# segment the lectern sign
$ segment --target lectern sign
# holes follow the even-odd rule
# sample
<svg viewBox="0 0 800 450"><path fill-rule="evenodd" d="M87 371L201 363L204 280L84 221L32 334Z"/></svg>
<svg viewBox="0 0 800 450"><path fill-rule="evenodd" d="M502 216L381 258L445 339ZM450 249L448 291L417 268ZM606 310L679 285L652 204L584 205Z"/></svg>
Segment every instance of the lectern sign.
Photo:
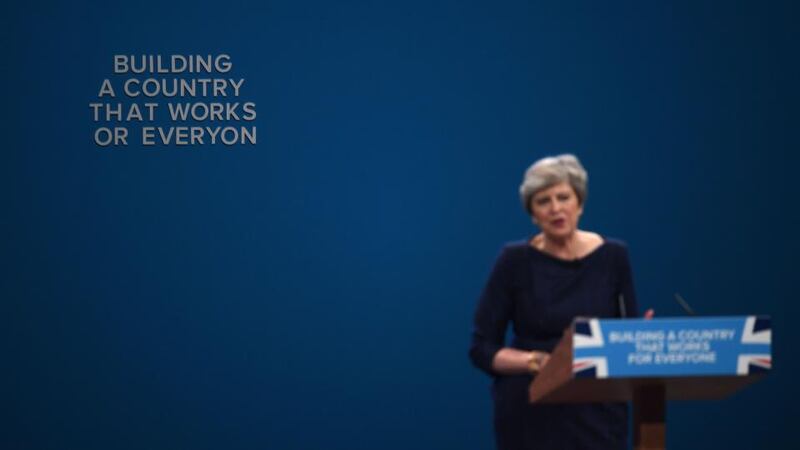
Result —
<svg viewBox="0 0 800 450"><path fill-rule="evenodd" d="M578 318L569 326L551 354L549 361L529 386L529 402L538 403L632 402L634 438L634 448L638 450L664 450L666 435L666 401L671 400L715 400L724 398L759 379L771 369L771 326L769 317L744 316L738 317L632 319L604 319Z"/></svg>
<svg viewBox="0 0 800 450"><path fill-rule="evenodd" d="M769 317L745 316L736 317L687 318L650 320L588 319L577 319L573 324L573 373L576 378L643 377L725 375L745 375L768 371L771 367L771 326Z"/></svg>

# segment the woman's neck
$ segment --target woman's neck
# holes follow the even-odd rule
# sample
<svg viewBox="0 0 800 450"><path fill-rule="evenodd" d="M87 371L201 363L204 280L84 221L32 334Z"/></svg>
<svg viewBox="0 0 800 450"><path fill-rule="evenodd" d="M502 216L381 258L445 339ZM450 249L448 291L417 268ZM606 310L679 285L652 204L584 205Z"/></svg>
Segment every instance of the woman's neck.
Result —
<svg viewBox="0 0 800 450"><path fill-rule="evenodd" d="M578 230L565 237L553 237L542 233L534 237L533 244L537 249L544 252L560 258L569 260L578 258L580 253L581 241L580 235Z"/></svg>

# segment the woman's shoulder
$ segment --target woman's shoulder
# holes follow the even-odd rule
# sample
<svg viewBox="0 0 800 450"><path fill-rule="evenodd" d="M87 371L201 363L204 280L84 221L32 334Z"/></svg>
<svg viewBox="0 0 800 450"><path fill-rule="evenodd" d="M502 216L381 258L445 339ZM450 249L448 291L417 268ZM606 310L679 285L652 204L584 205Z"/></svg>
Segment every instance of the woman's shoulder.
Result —
<svg viewBox="0 0 800 450"><path fill-rule="evenodd" d="M529 239L521 239L517 240L505 242L502 246L497 256L497 262L500 263L514 266L522 264L531 257L531 247L529 243Z"/></svg>
<svg viewBox="0 0 800 450"><path fill-rule="evenodd" d="M603 236L604 244L606 246L613 250L620 251L627 251L628 246L626 242L618 238Z"/></svg>
<svg viewBox="0 0 800 450"><path fill-rule="evenodd" d="M493 271L508 272L516 271L519 267L523 267L527 256L526 253L527 241L521 240L516 241L511 241L503 244L495 259L494 267Z"/></svg>
<svg viewBox="0 0 800 450"><path fill-rule="evenodd" d="M520 239L518 240L510 241L503 244L501 250L501 254L505 255L509 257L520 257L526 254L530 247L530 239Z"/></svg>
<svg viewBox="0 0 800 450"><path fill-rule="evenodd" d="M603 248L614 260L625 264L629 258L628 251L628 246L626 242L620 239L612 237L603 236L604 241Z"/></svg>

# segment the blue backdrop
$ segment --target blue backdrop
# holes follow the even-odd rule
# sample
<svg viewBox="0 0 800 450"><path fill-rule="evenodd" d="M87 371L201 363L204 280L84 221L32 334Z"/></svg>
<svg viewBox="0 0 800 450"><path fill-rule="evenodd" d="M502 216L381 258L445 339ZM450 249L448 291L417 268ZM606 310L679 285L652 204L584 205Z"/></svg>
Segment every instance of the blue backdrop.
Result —
<svg viewBox="0 0 800 450"><path fill-rule="evenodd" d="M783 416L793 417L798 365L790 350L800 335L792 321L798 310L794 276L797 252L798 81L798 10L789 2L464 2L255 2L210 0L189 2L26 2L2 7L3 84L0 243L2 278L0 285L0 449L472 449L493 447L488 378L470 366L466 355L474 305L500 245L536 232L517 201L516 190L526 165L544 155L569 151L580 156L591 176L583 227L625 240L630 246L640 303L663 316L682 314L671 298L677 290L703 315L769 314L773 316L775 369L768 379L722 402L669 404L669 444L675 448L786 448L800 443ZM230 53L245 99L257 102L258 145L234 147L97 147L92 142L91 109L102 79L111 77L113 54L198 54Z"/></svg>

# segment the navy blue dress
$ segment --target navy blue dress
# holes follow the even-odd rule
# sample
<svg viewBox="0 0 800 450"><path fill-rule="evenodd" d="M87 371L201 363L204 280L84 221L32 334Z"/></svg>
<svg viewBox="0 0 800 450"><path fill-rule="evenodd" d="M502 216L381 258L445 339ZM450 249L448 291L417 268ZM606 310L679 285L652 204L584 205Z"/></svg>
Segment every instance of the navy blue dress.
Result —
<svg viewBox="0 0 800 450"><path fill-rule="evenodd" d="M493 391L495 436L498 450L520 450L627 449L628 418L627 405L623 403L600 403L553 405L532 405L527 402L528 387L532 379L531 375L501 375L492 370L492 361L497 351L508 345L505 341L507 326L511 324L514 338L509 346L519 349L551 352L575 316L616 317L621 316L619 294L623 294L626 316L635 317L638 313L627 249L621 241L606 239L603 244L585 257L572 261L562 260L533 248L527 241L513 243L505 246L498 257L481 297L475 314L470 356L474 365L494 377Z"/></svg>

